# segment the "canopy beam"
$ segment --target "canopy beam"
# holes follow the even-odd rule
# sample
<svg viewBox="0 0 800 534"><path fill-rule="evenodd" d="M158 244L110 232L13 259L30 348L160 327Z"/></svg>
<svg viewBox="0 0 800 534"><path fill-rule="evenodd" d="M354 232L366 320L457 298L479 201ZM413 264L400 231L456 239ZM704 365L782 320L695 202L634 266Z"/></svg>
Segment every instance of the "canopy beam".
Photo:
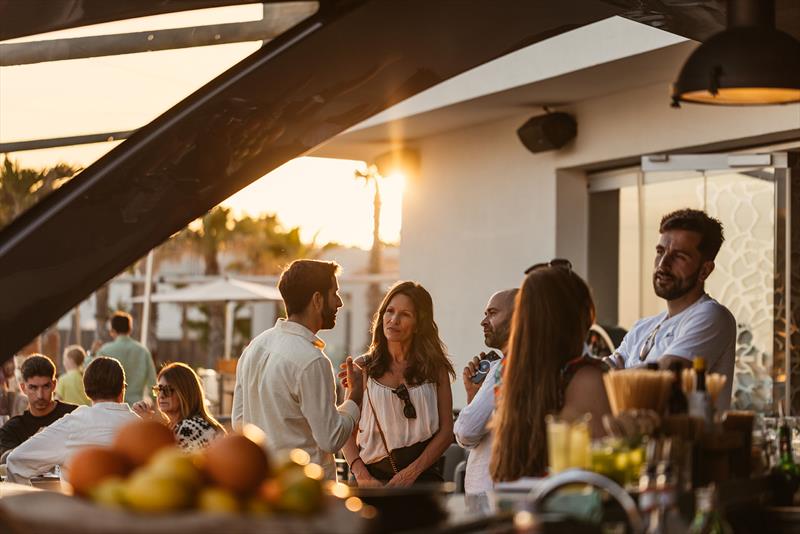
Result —
<svg viewBox="0 0 800 534"><path fill-rule="evenodd" d="M273 39L317 11L318 2L303 1L264 5L264 19L256 21L219 24L193 27L71 38L0 44L0 66L13 66L53 61L78 59L213 45Z"/></svg>

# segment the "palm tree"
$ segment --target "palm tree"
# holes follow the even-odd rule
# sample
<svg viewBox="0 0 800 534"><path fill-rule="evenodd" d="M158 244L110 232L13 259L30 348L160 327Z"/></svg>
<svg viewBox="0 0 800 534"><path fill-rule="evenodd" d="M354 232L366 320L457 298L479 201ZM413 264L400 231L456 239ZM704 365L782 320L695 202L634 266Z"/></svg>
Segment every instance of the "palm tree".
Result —
<svg viewBox="0 0 800 534"><path fill-rule="evenodd" d="M205 275L217 275L221 274L219 254L224 248L226 242L235 231L235 224L231 216L230 209L222 206L217 206L209 210L200 220L200 225L196 228L191 224L174 236L170 240L164 247L167 253L174 253L187 250L200 253L203 258ZM224 353L224 326L225 308L223 303L210 303L200 309L207 312L208 322L207 345L208 350L206 362L206 366L213 368L217 359Z"/></svg>
<svg viewBox="0 0 800 534"><path fill-rule="evenodd" d="M95 331L93 345L102 343L111 340L106 329L106 324L110 315L109 297L110 289L108 281L95 291L95 311L94 315L95 321Z"/></svg>
<svg viewBox="0 0 800 534"><path fill-rule="evenodd" d="M4 155L4 159L0 174L0 228L4 227L29 208L66 182L82 169L61 162L52 168L37 169L20 167L19 162L15 161Z"/></svg>
<svg viewBox="0 0 800 534"><path fill-rule="evenodd" d="M335 242L319 246L316 241L316 234L309 243L302 242L299 226L285 230L275 214L266 214L257 218L245 217L236 221L228 248L242 259L228 264L228 270L251 274L278 274L290 262L298 258L316 259L325 251L338 246Z"/></svg>
<svg viewBox="0 0 800 534"><path fill-rule="evenodd" d="M382 205L379 182L382 177L379 173L375 165L369 165L365 171L356 170L355 175L356 179L363 179L368 187L372 185L374 189L373 206L373 239L370 254L368 269L369 274L377 274L381 272L382 262L382 243L380 239L380 228L381 206ZM374 282L369 285L367 292L367 300L368 320L371 322L374 311L380 306L382 295L380 284L378 282Z"/></svg>
<svg viewBox="0 0 800 534"><path fill-rule="evenodd" d="M174 236L160 247L158 253L163 259L182 256L188 252L201 255L204 263L204 274L209 275L218 275L225 271L252 274L279 274L286 264L298 258L318 258L322 252L339 245L331 242L320 247L313 238L310 243L302 242L299 227L284 229L276 215L268 214L257 217L247 216L237 220L233 218L229 208L218 206L211 210L203 217ZM224 347L224 304L208 303L197 308L208 320L189 321L183 310L181 323L198 332L208 348L207 366L214 366L215 358L222 354ZM237 259L222 267L220 253L226 250Z"/></svg>
<svg viewBox="0 0 800 534"><path fill-rule="evenodd" d="M25 211L56 189L65 183L82 169L61 162L52 168L37 169L20 167L19 162L15 161L4 155L3 165L0 169L0 230L9 224ZM60 337L55 323L41 333L38 340L34 342L33 346L38 346L40 351L46 351L49 355L57 358L57 353L60 348Z"/></svg>

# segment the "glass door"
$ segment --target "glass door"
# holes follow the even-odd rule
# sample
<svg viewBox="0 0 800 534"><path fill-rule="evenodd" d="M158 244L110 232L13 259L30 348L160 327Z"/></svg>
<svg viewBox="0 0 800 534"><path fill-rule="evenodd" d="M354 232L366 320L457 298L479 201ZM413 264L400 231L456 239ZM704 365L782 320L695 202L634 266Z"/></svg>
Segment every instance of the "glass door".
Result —
<svg viewBox="0 0 800 534"><path fill-rule="evenodd" d="M632 311L635 307L639 318L663 311L664 303L653 292L651 279L655 242L661 217L668 212L685 207L702 209L724 223L725 241L715 261L716 268L706 284L707 292L730 310L736 318L738 327L732 408L771 412L777 402L785 402L786 413L791 412L792 372L791 343L787 343L786 325L791 323L791 286L790 245L786 235L791 235L790 210L791 187L787 153L765 154L654 155L643 157L637 183L620 189L620 249L627 248L627 257L638 256L638 287L626 290L620 283L620 308ZM636 303L626 292L639 295ZM636 210L624 209L635 204Z"/></svg>

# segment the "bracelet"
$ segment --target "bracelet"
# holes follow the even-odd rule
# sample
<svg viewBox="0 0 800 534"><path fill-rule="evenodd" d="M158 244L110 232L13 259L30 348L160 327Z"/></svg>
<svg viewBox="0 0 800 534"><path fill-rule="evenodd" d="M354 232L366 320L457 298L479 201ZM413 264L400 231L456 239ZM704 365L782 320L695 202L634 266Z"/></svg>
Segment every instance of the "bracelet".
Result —
<svg viewBox="0 0 800 534"><path fill-rule="evenodd" d="M353 472L353 467L356 463L358 461L362 461L366 467L365 461L364 463L363 459L359 456L357 458L353 460L353 462L349 464L350 473L351 472Z"/></svg>

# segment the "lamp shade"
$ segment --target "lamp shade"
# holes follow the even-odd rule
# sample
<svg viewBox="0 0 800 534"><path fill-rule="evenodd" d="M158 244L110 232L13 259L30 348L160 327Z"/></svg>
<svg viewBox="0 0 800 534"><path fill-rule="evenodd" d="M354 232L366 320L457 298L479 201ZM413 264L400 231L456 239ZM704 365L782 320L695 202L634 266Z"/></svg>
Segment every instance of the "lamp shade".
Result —
<svg viewBox="0 0 800 534"><path fill-rule="evenodd" d="M773 28L761 27L735 27L716 34L694 51L686 61L673 88L672 98L675 105L680 101L710 104L735 105L764 105L800 102L800 42L789 35Z"/></svg>

